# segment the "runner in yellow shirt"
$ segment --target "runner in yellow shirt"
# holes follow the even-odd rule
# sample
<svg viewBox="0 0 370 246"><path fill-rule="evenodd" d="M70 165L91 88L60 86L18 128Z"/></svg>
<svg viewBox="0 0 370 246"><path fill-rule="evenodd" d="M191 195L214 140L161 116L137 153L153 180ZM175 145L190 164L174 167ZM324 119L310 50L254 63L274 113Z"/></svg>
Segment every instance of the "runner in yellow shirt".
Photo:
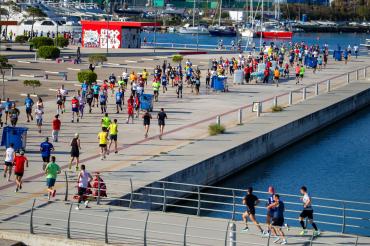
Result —
<svg viewBox="0 0 370 246"><path fill-rule="evenodd" d="M144 82L145 86L147 86L147 82L149 74L146 69L143 69L142 74L142 78Z"/></svg>
<svg viewBox="0 0 370 246"><path fill-rule="evenodd" d="M107 128L103 127L101 132L98 135L99 142L99 146L101 149L101 160L105 159L106 158L107 150L108 134Z"/></svg>
<svg viewBox="0 0 370 246"><path fill-rule="evenodd" d="M118 130L117 119L114 119L112 123L110 124L108 129L109 131L110 143L108 149L108 154L110 151L110 149L113 142L114 142L115 148L115 153L118 153L117 146L117 140Z"/></svg>

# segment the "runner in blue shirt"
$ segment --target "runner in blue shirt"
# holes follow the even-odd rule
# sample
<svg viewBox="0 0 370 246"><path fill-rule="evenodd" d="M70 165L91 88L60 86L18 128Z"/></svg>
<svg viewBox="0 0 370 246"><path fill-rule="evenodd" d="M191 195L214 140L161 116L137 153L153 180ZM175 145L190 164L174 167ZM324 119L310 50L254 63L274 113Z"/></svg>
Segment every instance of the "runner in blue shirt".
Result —
<svg viewBox="0 0 370 246"><path fill-rule="evenodd" d="M120 87L119 86L118 90L115 95L116 105L117 112L116 112L118 115L120 109L121 111L123 110L122 107L123 97L123 93Z"/></svg>
<svg viewBox="0 0 370 246"><path fill-rule="evenodd" d="M27 122L30 122L30 118L32 122L33 121L32 110L33 104L34 106L34 102L31 97L30 99L30 94L27 94L27 96L24 103L25 105L26 110Z"/></svg>
<svg viewBox="0 0 370 246"><path fill-rule="evenodd" d="M99 99L101 108L101 113L103 113L101 114L106 113L107 109L107 96L105 91L101 91L99 95Z"/></svg>
<svg viewBox="0 0 370 246"><path fill-rule="evenodd" d="M5 104L4 102L5 114L5 123L7 126L7 122L9 115L9 110L11 109L12 103L9 98L7 98Z"/></svg>
<svg viewBox="0 0 370 246"><path fill-rule="evenodd" d="M93 108L95 104L94 102L96 101L96 107L98 107L99 101L99 95L100 87L97 83L96 81L92 88L93 90L93 95L94 97L92 105L93 103Z"/></svg>
<svg viewBox="0 0 370 246"><path fill-rule="evenodd" d="M87 93L87 91L89 86L85 80L81 86L82 97L85 98L85 97Z"/></svg>
<svg viewBox="0 0 370 246"><path fill-rule="evenodd" d="M43 162L43 169L44 171L46 166L50 161L51 151L54 151L54 146L49 142L49 138L47 136L45 139L45 142L42 142L40 145L40 149L41 155Z"/></svg>

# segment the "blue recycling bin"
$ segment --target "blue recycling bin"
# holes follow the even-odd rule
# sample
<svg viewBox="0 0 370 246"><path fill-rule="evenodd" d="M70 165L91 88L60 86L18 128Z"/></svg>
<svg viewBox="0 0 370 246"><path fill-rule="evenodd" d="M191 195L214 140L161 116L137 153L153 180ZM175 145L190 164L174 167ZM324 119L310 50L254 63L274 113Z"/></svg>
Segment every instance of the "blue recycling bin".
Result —
<svg viewBox="0 0 370 246"><path fill-rule="evenodd" d="M145 110L152 111L153 109L153 103L154 95L152 94L141 94L139 99L140 101L140 108L141 110Z"/></svg>
<svg viewBox="0 0 370 246"><path fill-rule="evenodd" d="M14 149L17 151L22 149L24 150L26 149L27 135L28 128L22 127L12 127L8 126L3 128L3 132L2 137L1 146L6 146L4 147L8 148L12 142L14 145Z"/></svg>
<svg viewBox="0 0 370 246"><path fill-rule="evenodd" d="M213 80L211 86L215 91L225 91L225 88L227 77L223 76L216 76L212 78L214 79Z"/></svg>
<svg viewBox="0 0 370 246"><path fill-rule="evenodd" d="M337 61L341 61L342 59L342 55L343 51L339 50L334 50L333 54L333 58Z"/></svg>

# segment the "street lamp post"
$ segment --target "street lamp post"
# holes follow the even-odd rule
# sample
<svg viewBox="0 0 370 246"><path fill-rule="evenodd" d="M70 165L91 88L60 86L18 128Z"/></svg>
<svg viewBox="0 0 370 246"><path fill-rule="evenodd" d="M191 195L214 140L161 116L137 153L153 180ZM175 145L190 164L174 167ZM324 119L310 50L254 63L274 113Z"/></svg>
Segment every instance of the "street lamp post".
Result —
<svg viewBox="0 0 370 246"><path fill-rule="evenodd" d="M199 28L200 20L198 19L200 19L199 15L200 15L199 11L200 12L199 6L198 5L198 9L197 22L197 52L199 49ZM194 10L195 12L195 7ZM197 0L193 0L195 1ZM195 3L194 4L195 6Z"/></svg>
<svg viewBox="0 0 370 246"><path fill-rule="evenodd" d="M155 16L154 31L154 54L156 51L156 30L157 16L157 11L155 8Z"/></svg>

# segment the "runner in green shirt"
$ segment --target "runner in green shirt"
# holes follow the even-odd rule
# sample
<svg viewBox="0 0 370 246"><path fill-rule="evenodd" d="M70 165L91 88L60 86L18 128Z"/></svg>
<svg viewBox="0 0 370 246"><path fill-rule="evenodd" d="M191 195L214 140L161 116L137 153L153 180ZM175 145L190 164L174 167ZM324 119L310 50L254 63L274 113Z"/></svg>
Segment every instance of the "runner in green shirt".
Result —
<svg viewBox="0 0 370 246"><path fill-rule="evenodd" d="M305 68L303 64L302 64L300 69L300 73L299 74L301 82L302 82L304 76L305 70Z"/></svg>
<svg viewBox="0 0 370 246"><path fill-rule="evenodd" d="M45 174L47 175L46 179L46 183L48 188L48 200L50 200L50 196L55 197L56 191L54 188L57 176L57 175L61 173L61 168L55 163L56 159L55 156L52 156L51 158L51 162L46 166L45 170Z"/></svg>
<svg viewBox="0 0 370 246"><path fill-rule="evenodd" d="M102 119L101 121L102 125L102 128L107 128L107 130L110 124L111 124L111 120L108 116L108 113L105 113L105 115Z"/></svg>

